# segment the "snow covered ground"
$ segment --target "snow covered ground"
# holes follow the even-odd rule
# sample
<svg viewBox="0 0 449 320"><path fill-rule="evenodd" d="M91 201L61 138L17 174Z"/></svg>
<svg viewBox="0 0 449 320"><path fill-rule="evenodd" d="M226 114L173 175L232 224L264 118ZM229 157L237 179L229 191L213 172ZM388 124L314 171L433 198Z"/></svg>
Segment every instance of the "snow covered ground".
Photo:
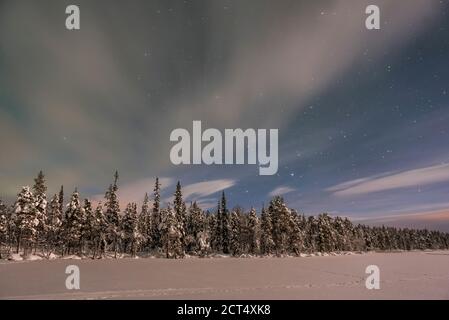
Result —
<svg viewBox="0 0 449 320"><path fill-rule="evenodd" d="M373 253L335 256L324 256L289 258L192 258L181 260L171 260L150 258L146 259L94 260L61 259L30 261L0 261L0 299L449 299L449 251L444 251L427 252ZM365 270L368 265L377 265L380 269L381 288L377 290L368 290L365 286ZM66 274L66 265L78 265L80 272L80 290L70 291L65 288Z"/></svg>

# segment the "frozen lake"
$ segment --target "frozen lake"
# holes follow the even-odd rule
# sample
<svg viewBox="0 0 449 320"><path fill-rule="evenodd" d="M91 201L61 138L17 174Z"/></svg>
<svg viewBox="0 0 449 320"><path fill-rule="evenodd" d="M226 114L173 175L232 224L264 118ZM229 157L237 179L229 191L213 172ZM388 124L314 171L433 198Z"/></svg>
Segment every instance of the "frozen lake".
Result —
<svg viewBox="0 0 449 320"><path fill-rule="evenodd" d="M181 260L154 259L86 260L54 260L50 261L0 262L0 299L449 299L449 251L433 252L373 253L337 256L293 258L221 258L205 259L193 258ZM365 284L366 275L365 270L368 265L377 265L380 269L381 288L377 290L367 290ZM68 265L77 265L80 270L80 290L67 290L65 286L66 277L65 270Z"/></svg>

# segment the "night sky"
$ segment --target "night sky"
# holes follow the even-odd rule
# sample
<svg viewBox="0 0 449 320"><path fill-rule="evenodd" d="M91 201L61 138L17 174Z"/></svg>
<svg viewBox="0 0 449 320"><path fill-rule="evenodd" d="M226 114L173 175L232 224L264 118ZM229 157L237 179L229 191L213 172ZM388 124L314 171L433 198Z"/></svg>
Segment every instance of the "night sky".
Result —
<svg viewBox="0 0 449 320"><path fill-rule="evenodd" d="M366 223L435 228L449 231L449 1L429 0L389 1L264 1L259 0L237 1L76 1L81 10L81 31L68 31L65 27L65 8L71 1L0 1L0 197L12 202L21 185L30 185L41 168L46 175L50 196L63 183L67 194L77 187L84 197L100 200L116 169L120 172L121 206L128 201L141 201L145 192L152 192L155 175L162 180L164 201L169 201L177 180L182 180L186 200L198 200L203 208L214 207L220 191L225 189L230 205L259 208L275 194L282 194L289 205L307 214L326 212ZM177 128L192 129L192 120L201 120L204 128L279 129L279 172L273 176L259 176L258 167L253 165L215 166L173 166L170 161L170 132ZM377 4L381 11L381 30L367 30L365 9L368 4Z"/></svg>

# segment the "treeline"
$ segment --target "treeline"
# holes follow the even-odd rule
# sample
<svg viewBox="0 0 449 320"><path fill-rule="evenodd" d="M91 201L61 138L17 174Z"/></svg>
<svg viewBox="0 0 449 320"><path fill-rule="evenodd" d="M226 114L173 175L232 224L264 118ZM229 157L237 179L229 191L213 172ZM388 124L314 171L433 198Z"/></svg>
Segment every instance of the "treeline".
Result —
<svg viewBox="0 0 449 320"><path fill-rule="evenodd" d="M214 212L204 211L194 202L187 207L182 195L182 189L179 181L176 187L173 204L161 208L160 181L156 178L151 202L147 193L140 208L134 203L129 203L121 213L118 196L118 173L114 177L114 182L107 188L104 201L94 208L88 199L81 200L77 189L70 195L68 203L64 205L64 187L47 202L44 173L40 172L36 179L33 187L23 187L13 205L7 206L0 201L0 253L22 253L25 257L37 251L47 256L57 254L62 256L74 254L99 258L112 253L116 258L118 254L153 254L170 258L181 258L187 255L207 256L213 254L229 254L234 256L251 255L298 255L302 253L381 250L449 249L449 234L435 231L354 225L348 218L332 217L324 213L317 216L306 216L288 208L280 196L274 197L266 208L262 208L259 216L253 207L248 213L238 207L228 210L224 192Z"/></svg>

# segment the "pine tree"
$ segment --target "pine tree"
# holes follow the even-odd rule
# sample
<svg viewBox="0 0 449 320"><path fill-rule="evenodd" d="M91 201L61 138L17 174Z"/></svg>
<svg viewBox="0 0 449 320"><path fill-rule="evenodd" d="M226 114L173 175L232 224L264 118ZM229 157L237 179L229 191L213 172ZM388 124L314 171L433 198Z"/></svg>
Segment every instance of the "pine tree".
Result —
<svg viewBox="0 0 449 320"><path fill-rule="evenodd" d="M24 254L26 257L31 253L30 250L36 241L38 230L39 221L37 218L38 214L37 212L35 198L29 187L30 186L24 186L18 196L15 205L14 211L16 215L16 226L15 224L17 235L17 253L19 253L21 247L23 244Z"/></svg>
<svg viewBox="0 0 449 320"><path fill-rule="evenodd" d="M308 216L306 219L304 216L305 224L304 231L305 235L304 244L304 248L305 252L312 253L316 251L317 243L317 237L318 229L316 220L314 216Z"/></svg>
<svg viewBox="0 0 449 320"><path fill-rule="evenodd" d="M251 209L248 216L248 237L249 253L253 254L257 254L259 251L259 247L260 243L259 239L260 227L260 223L255 209L251 207Z"/></svg>
<svg viewBox="0 0 449 320"><path fill-rule="evenodd" d="M303 222L302 218L295 210L291 210L290 230L291 234L290 238L289 251L290 251L296 255L299 256L302 251L304 251L305 246L304 245L304 241L305 235L302 221Z"/></svg>
<svg viewBox="0 0 449 320"><path fill-rule="evenodd" d="M273 240L273 228L272 221L270 213L265 210L265 208L262 208L261 219L261 243L260 245L261 253L267 255L272 254L274 250L275 244Z"/></svg>
<svg viewBox="0 0 449 320"><path fill-rule="evenodd" d="M213 251L218 252L222 252L223 250L222 244L223 242L222 235L223 237L222 226L222 218L221 216L222 212L221 208L221 204L219 201L218 203L216 215L214 215L212 223L213 227L212 231L211 244Z"/></svg>
<svg viewBox="0 0 449 320"><path fill-rule="evenodd" d="M107 242L107 238L108 224L105 215L103 211L103 206L101 202L97 205L97 207L94 214L95 218L93 225L92 240L94 245L93 254L93 258L97 257L97 253L100 259L105 253Z"/></svg>
<svg viewBox="0 0 449 320"><path fill-rule="evenodd" d="M45 177L42 171L40 171L37 177L34 179L35 183L33 187L33 192L35 199L36 214L36 218L38 221L37 232L35 244L38 245L41 243L43 244L45 243L46 235L47 207L46 191L47 189L45 185Z"/></svg>
<svg viewBox="0 0 449 320"><path fill-rule="evenodd" d="M82 253L86 243L88 247L89 247L92 241L93 224L94 220L94 214L91 202L87 199L84 199L84 204L82 210L82 218L81 239L80 250Z"/></svg>
<svg viewBox="0 0 449 320"><path fill-rule="evenodd" d="M142 237L142 242L145 246L146 247L150 246L152 241L152 218L149 209L149 198L147 193L145 193L144 199L142 205L140 213L138 217L138 226L139 232Z"/></svg>
<svg viewBox="0 0 449 320"><path fill-rule="evenodd" d="M163 210L162 214L163 220L161 226L161 234L162 246L165 253L166 258L180 258L184 256L182 245L182 235L181 226L174 212L169 205L168 208Z"/></svg>
<svg viewBox="0 0 449 320"><path fill-rule="evenodd" d="M183 248L185 245L185 235L184 233L186 221L186 206L184 201L183 201L181 185L179 181L178 181L174 195L173 207L175 212L176 218L181 227L182 236L181 237L181 241L183 244Z"/></svg>
<svg viewBox="0 0 449 320"><path fill-rule="evenodd" d="M64 212L64 190L63 185L61 185L58 198L59 202L59 207L61 208L59 208L61 213Z"/></svg>
<svg viewBox="0 0 449 320"><path fill-rule="evenodd" d="M41 249L43 253L49 255L61 247L62 254L76 250L81 253L92 254L92 258L101 257L106 253L107 245L112 246L116 255L120 252L129 253L135 256L149 245L155 248L160 248L167 258L183 258L186 250L192 254L204 256L212 252L232 253L235 257L245 253L255 254L259 253L280 255L293 253L298 255L302 252L329 252L355 250L361 251L378 250L449 249L449 234L432 230L401 229L384 226L380 227L356 226L347 218L331 217L327 214L306 217L287 207L281 197L274 197L266 211L263 207L260 221L254 208L248 213L237 207L229 214L224 193L219 200L216 214L205 213L194 201L187 211L182 196L181 185L178 181L174 199L174 207L160 208L160 183L156 178L154 204L150 215L148 194L145 196L141 211L137 214L137 206L133 203L127 206L122 219L117 193L118 173L105 194L106 202L105 213L101 202L93 212L90 201L86 199L82 207L77 189L71 196L64 215L61 209L63 194L62 186L59 195L54 195L47 207L44 174L40 172L31 191L29 187L23 187L13 206L6 207L0 200L0 255L5 252L4 247L8 245L8 250L16 244L18 254L22 248L25 257L29 255L32 249Z"/></svg>
<svg viewBox="0 0 449 320"><path fill-rule="evenodd" d="M46 241L49 247L48 254L50 254L55 251L55 248L59 246L63 240L61 236L63 215L60 209L60 204L59 197L56 193L50 202L50 204L47 213L47 220L46 224L47 226Z"/></svg>
<svg viewBox="0 0 449 320"><path fill-rule="evenodd" d="M83 216L83 212L77 189L76 188L72 195L70 201L67 205L67 209L65 213L64 226L64 232L65 242L67 246L67 253L69 254L74 250L72 249L78 248L81 252L81 245L83 226L84 220Z"/></svg>
<svg viewBox="0 0 449 320"><path fill-rule="evenodd" d="M207 226L206 216L204 212L198 206L196 202L193 202L190 207L188 211L186 222L186 227L185 231L186 235L185 242L186 247L186 251L197 254L201 251L201 245L205 246L207 244L203 242L208 240L204 239L207 238L206 232ZM199 242L204 241L201 243Z"/></svg>
<svg viewBox="0 0 449 320"><path fill-rule="evenodd" d="M7 209L6 204L5 206L0 198L0 259L2 259L2 249L3 245L7 243L8 239L8 222Z"/></svg>
<svg viewBox="0 0 449 320"><path fill-rule="evenodd" d="M234 256L238 256L242 253L241 234L242 234L241 217L238 211L234 209L230 215L229 232L229 249L230 253Z"/></svg>
<svg viewBox="0 0 449 320"><path fill-rule="evenodd" d="M335 233L332 225L332 221L328 214L324 213L319 215L317 219L318 233L318 250L321 252L330 252L334 251L334 247L336 242L335 239Z"/></svg>
<svg viewBox="0 0 449 320"><path fill-rule="evenodd" d="M152 236L152 247L155 248L161 247L162 244L161 239L161 230L160 232L162 220L160 209L160 190L161 184L159 183L159 179L157 176L156 179L154 190L154 197L151 222L152 230L151 234Z"/></svg>
<svg viewBox="0 0 449 320"><path fill-rule="evenodd" d="M342 218L340 217L336 217L333 222L333 226L335 230L336 234L336 240L334 244L334 248L338 251L350 251L348 241L349 241L347 231Z"/></svg>
<svg viewBox="0 0 449 320"><path fill-rule="evenodd" d="M105 215L108 227L107 229L108 243L111 244L114 252L114 256L116 259L118 251L121 236L120 223L120 208L118 198L117 196L118 186L117 184L119 176L116 170L114 177L114 183L110 185L105 195L106 202L105 203L106 207L106 211Z"/></svg>
<svg viewBox="0 0 449 320"><path fill-rule="evenodd" d="M133 257L135 257L137 253L137 250L143 238L139 230L137 211L137 205L134 203L130 203L126 207L122 225L123 227L125 244L124 247L124 251L126 252L128 248Z"/></svg>
<svg viewBox="0 0 449 320"><path fill-rule="evenodd" d="M282 255L288 252L289 246L289 237L291 233L292 220L290 210L286 206L282 198L277 196L271 200L269 208L269 212L272 218L273 230L273 239L275 246L275 250L277 255Z"/></svg>
<svg viewBox="0 0 449 320"><path fill-rule="evenodd" d="M217 209L217 215L216 228L213 239L215 248L218 252L222 251L224 253L229 253L230 238L230 234L229 227L230 229L229 213L227 209L227 203L224 191L223 193Z"/></svg>

